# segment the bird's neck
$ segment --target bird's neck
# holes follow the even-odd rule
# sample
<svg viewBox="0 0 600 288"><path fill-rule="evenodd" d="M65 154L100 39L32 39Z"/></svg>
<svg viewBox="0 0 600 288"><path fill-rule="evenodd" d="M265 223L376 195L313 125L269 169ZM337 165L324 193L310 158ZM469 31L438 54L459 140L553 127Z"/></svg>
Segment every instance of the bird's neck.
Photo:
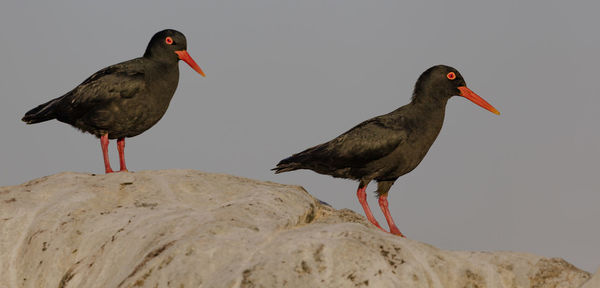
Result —
<svg viewBox="0 0 600 288"><path fill-rule="evenodd" d="M143 58L146 58L153 61L160 62L169 63L173 64L174 63L178 63L178 59L177 54L169 52L165 53L165 51L155 51L149 47L148 47L143 56Z"/></svg>
<svg viewBox="0 0 600 288"><path fill-rule="evenodd" d="M413 96L411 104L414 108L413 108L418 114L422 115L439 114L443 115L445 111L448 99L447 97L439 96L433 93L424 93L417 95Z"/></svg>
<svg viewBox="0 0 600 288"><path fill-rule="evenodd" d="M152 71L163 76L160 76L163 78L167 76L174 77L178 79L179 71L179 64L177 59L173 61L172 59L168 59L152 57L147 59L147 65L154 67L149 71ZM174 75L170 74L174 73Z"/></svg>
<svg viewBox="0 0 600 288"><path fill-rule="evenodd" d="M146 69L146 79L151 79L152 81L147 82L149 90L161 91L160 94L155 95L156 101L160 101L164 104L168 105L178 85L179 77L179 69L178 62L172 63L161 61L152 61L147 63L152 66L152 69Z"/></svg>
<svg viewBox="0 0 600 288"><path fill-rule="evenodd" d="M447 102L449 98L448 93L444 87L444 85L436 85L436 83L431 83L428 81L423 81L419 80L415 85L411 102L413 104L421 109L432 110L440 109L444 110Z"/></svg>
<svg viewBox="0 0 600 288"><path fill-rule="evenodd" d="M428 134L429 133L435 134L434 139L442 128L445 115L445 111L448 98L432 96L433 94L421 94L413 98L410 104L413 118L415 122L421 123L420 126L427 127Z"/></svg>

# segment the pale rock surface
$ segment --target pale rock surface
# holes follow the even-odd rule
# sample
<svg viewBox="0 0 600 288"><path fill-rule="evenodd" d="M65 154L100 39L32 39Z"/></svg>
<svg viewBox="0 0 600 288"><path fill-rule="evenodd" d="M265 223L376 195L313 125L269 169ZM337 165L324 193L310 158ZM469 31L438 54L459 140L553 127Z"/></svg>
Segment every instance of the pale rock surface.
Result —
<svg viewBox="0 0 600 288"><path fill-rule="evenodd" d="M600 288L600 267L594 275L593 275L591 279L584 284L581 288Z"/></svg>
<svg viewBox="0 0 600 288"><path fill-rule="evenodd" d="M444 251L423 243L387 234L370 225L363 217L349 210L336 210L319 202L300 187L258 181L226 175L211 174L190 170L166 170L102 175L63 173L34 180L20 186L0 187L0 287L326 287L579 287L590 278L589 273L580 270L561 259L550 259L526 253Z"/></svg>

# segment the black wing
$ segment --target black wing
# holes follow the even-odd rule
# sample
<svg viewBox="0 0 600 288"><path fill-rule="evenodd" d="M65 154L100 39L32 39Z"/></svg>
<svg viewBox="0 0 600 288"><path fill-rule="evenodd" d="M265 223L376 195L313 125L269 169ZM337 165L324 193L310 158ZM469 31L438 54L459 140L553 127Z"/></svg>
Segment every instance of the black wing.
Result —
<svg viewBox="0 0 600 288"><path fill-rule="evenodd" d="M391 113L373 118L361 123L348 131L328 142L315 146L281 161L274 169L277 173L299 169L313 169L317 167L329 167L329 169L340 169L348 167L359 167L365 164L383 157L389 154L407 138L407 132L403 126L404 118L393 115L395 111Z"/></svg>
<svg viewBox="0 0 600 288"><path fill-rule="evenodd" d="M105 103L122 98L132 98L137 94L146 90L144 78L143 60L140 58L139 58L113 65L105 68L95 73L74 89L62 96L49 101L36 107L26 113L22 120L29 124L41 122L57 118L62 121L70 122L86 114L93 108L100 104Z"/></svg>
<svg viewBox="0 0 600 288"><path fill-rule="evenodd" d="M146 89L146 84L144 80L144 69L142 59L139 58L113 65L105 68L95 73L66 95L65 98L73 108L82 108L96 105L99 103L103 103L122 98L131 98L138 94L143 93Z"/></svg>

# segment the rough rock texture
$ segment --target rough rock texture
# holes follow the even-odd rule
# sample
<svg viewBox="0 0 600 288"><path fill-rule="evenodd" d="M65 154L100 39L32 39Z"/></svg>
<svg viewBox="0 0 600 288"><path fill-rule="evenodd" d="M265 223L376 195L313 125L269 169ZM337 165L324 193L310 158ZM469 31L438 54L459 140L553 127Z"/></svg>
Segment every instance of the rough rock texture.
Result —
<svg viewBox="0 0 600 288"><path fill-rule="evenodd" d="M598 270L589 281L588 281L580 288L600 288L600 267Z"/></svg>
<svg viewBox="0 0 600 288"><path fill-rule="evenodd" d="M443 251L426 244L381 232L366 222L363 217L349 210L336 210L322 204L300 187L258 181L226 175L210 174L189 170L167 170L99 175L63 173L34 180L22 185L0 188L0 287L446 287L579 287L590 278L589 273L580 270L561 259L549 259L525 253Z"/></svg>

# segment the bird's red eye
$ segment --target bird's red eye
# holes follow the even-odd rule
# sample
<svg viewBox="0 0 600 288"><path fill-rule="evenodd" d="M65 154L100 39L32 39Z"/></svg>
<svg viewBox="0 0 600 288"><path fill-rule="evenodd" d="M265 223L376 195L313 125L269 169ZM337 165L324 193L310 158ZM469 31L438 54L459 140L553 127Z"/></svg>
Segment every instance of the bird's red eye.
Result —
<svg viewBox="0 0 600 288"><path fill-rule="evenodd" d="M456 74L454 72L450 72L447 74L447 78L450 80L454 80L456 78Z"/></svg>
<svg viewBox="0 0 600 288"><path fill-rule="evenodd" d="M165 43L169 45L173 44L173 39L170 37L166 37L165 39Z"/></svg>

